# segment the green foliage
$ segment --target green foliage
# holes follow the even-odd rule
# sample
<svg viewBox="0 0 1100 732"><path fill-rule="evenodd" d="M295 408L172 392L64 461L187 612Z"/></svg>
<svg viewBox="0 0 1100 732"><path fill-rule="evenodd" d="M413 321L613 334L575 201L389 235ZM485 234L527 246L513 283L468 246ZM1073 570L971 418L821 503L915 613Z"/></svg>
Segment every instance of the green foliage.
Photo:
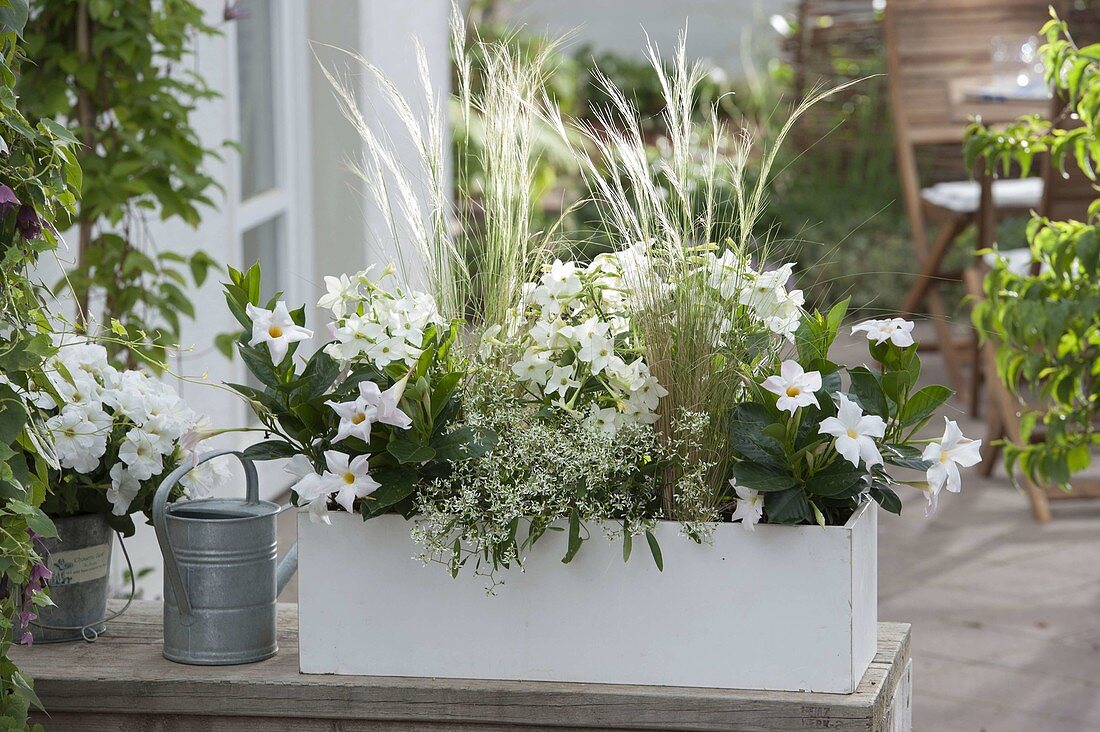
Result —
<svg viewBox="0 0 1100 732"><path fill-rule="evenodd" d="M997 367L1000 378L1012 391L1040 401L1022 418L1022 444L1006 444L1005 459L1008 472L1014 476L1017 465L1033 482L1069 487L1072 475L1089 467L1092 449L1100 444L1100 262L1100 198L1090 204L1086 221L1053 221L1035 216L1026 227L1032 263L1029 272L1013 272L1002 259L989 271L984 282L985 299L974 308L973 319L980 332L997 343ZM1047 81L1068 104L1058 120L1027 117L998 130L976 123L969 127L965 151L968 165L986 165L991 171L1008 170L1015 163L1027 174L1037 155L1049 155L1054 165L1064 172L1069 161L1096 185L1100 156L1100 43L1078 48L1065 23L1053 15L1041 31L1048 41L1042 48ZM1042 423L1042 439L1032 441Z"/></svg>
<svg viewBox="0 0 1100 732"><path fill-rule="evenodd" d="M248 448L244 454L258 461L305 455L319 473L325 471L325 454L334 450L354 457L369 455L370 473L382 486L358 502L364 519L390 511L407 512L415 491L423 481L449 474L452 464L482 455L496 444L496 434L474 426L456 426L459 410L456 394L460 379L452 349L460 333L458 321L447 327L429 325L424 335L423 350L412 368L399 361L382 370L362 363L350 363L345 375L340 364L323 349L316 350L298 370L297 343L291 344L284 359L274 364L266 344L249 345L253 324L246 311L250 305L274 309L281 292L262 305L259 264L243 272L230 267L224 294L229 308L244 329L236 343L237 351L260 387L232 384L228 385L248 400L269 439ZM360 396L360 383L372 382L382 390L404 385L398 406L412 421L407 431L378 421L372 427L369 444L355 436L336 441L339 417L330 404L350 402ZM305 325L304 307L289 312L296 325Z"/></svg>
<svg viewBox="0 0 1100 732"><path fill-rule="evenodd" d="M78 321L89 324L94 318L126 337L127 345L113 344L111 348L131 366L141 360L155 367L164 361L166 347L178 342L181 316L193 317L194 310L186 290L190 282L199 287L215 262L203 251L188 257L158 250L147 234L147 218L153 214L164 220L176 218L197 227L203 206L214 206L210 192L220 187L202 168L214 152L203 147L190 121L197 102L217 96L189 66L187 58L194 39L216 32L203 22L201 8L188 0L94 0L40 0L34 4L25 36L27 54L36 61L20 81L20 94L29 117L61 129L55 121L67 121L82 144L78 152L84 175L79 213L79 257L76 265L56 287L71 289L79 304ZM105 298L102 313L87 312L94 294Z"/></svg>
<svg viewBox="0 0 1100 732"><path fill-rule="evenodd" d="M778 409L774 395L762 390L733 409L729 422L729 444L736 460L731 471L737 484L763 494L765 515L769 523L842 525L867 494L889 512L900 513L901 503L892 487L900 483L888 470L887 466L925 472L930 466L913 445L920 430L953 393L944 386L930 386L914 390L920 369L916 343L901 348L889 340L882 343L869 342L869 351L878 368L843 367L828 360L828 351L846 313L847 301L842 301L826 315L816 312L805 317L796 336L798 362L822 374L822 385L815 395L818 405L801 407L794 412ZM885 465L852 464L832 448L832 438L819 432L823 421L837 415L836 396L843 393L862 408L863 413L885 421L885 434L877 440ZM847 374L848 390L844 390L841 374Z"/></svg>
<svg viewBox="0 0 1100 732"><path fill-rule="evenodd" d="M25 729L30 705L42 707L33 690L33 681L8 658L19 611L49 599L27 585L31 570L41 561L34 548L31 529L45 536L53 533L52 524L39 507L46 493L45 477L52 457L40 435L41 414L22 395L28 379L42 378L42 364L53 351L48 314L35 289L31 274L40 254L57 247L57 231L68 227L81 185L81 175L70 133L49 120L32 123L22 114L14 88L27 63L19 40L29 13L25 1L0 0L0 237L0 723L6 729Z"/></svg>

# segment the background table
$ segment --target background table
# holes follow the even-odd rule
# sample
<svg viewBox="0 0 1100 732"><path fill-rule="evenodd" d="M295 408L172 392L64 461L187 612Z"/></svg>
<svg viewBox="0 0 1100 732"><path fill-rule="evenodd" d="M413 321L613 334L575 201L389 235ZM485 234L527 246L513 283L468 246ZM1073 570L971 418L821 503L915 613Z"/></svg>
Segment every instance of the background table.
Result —
<svg viewBox="0 0 1100 732"><path fill-rule="evenodd" d="M51 716L37 716L49 730L105 731L110 730L304 732L316 730L414 732L491 729L497 732L620 730L855 730L907 732L911 729L911 673L908 624L880 623L878 653L856 693L848 695L553 683L303 675L297 669L297 606L279 605L280 654L270 660L249 665L220 667L185 666L166 661L161 654L161 604L137 601L96 643L79 642L16 648L12 656L35 678L35 687Z"/></svg>

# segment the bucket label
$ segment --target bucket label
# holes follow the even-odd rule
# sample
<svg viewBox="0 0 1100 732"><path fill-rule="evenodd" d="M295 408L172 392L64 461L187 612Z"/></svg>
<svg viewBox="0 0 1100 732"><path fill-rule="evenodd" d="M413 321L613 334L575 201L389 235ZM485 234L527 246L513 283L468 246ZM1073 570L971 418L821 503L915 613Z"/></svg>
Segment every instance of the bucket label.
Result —
<svg viewBox="0 0 1100 732"><path fill-rule="evenodd" d="M105 577L109 571L110 544L102 544L73 550L54 552L50 555L48 566L53 575L49 581L49 586L61 586L81 583L99 579Z"/></svg>

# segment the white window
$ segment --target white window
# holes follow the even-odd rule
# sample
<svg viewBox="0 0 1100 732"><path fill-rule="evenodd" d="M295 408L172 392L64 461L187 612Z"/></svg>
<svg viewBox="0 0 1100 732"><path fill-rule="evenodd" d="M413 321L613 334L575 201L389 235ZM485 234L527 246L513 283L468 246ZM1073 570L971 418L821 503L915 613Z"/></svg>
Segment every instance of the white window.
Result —
<svg viewBox="0 0 1100 732"><path fill-rule="evenodd" d="M293 0L248 0L238 4L247 14L231 24L234 40L236 116L232 123L240 146L233 194L236 200L234 228L238 242L239 264L246 267L259 260L263 274L265 299L281 289L292 308L313 298L310 203L308 60L306 4Z"/></svg>

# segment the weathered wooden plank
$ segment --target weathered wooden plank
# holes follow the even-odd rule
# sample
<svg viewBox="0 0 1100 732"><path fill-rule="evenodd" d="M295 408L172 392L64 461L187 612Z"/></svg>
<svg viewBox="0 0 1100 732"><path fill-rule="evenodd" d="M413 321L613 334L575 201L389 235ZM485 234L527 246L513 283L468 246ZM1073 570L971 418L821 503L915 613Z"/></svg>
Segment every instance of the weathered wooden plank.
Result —
<svg viewBox="0 0 1100 732"><path fill-rule="evenodd" d="M280 654L265 662L241 666L199 667L174 664L161 657L160 603L138 602L98 642L16 648L15 659L36 678L36 689L53 716L48 728L94 730L266 730L470 730L490 726L497 730L746 730L905 730L895 725L894 696L905 676L909 658L909 625L880 623L878 654L854 695L575 684L303 675L297 672L296 605L279 606Z"/></svg>

